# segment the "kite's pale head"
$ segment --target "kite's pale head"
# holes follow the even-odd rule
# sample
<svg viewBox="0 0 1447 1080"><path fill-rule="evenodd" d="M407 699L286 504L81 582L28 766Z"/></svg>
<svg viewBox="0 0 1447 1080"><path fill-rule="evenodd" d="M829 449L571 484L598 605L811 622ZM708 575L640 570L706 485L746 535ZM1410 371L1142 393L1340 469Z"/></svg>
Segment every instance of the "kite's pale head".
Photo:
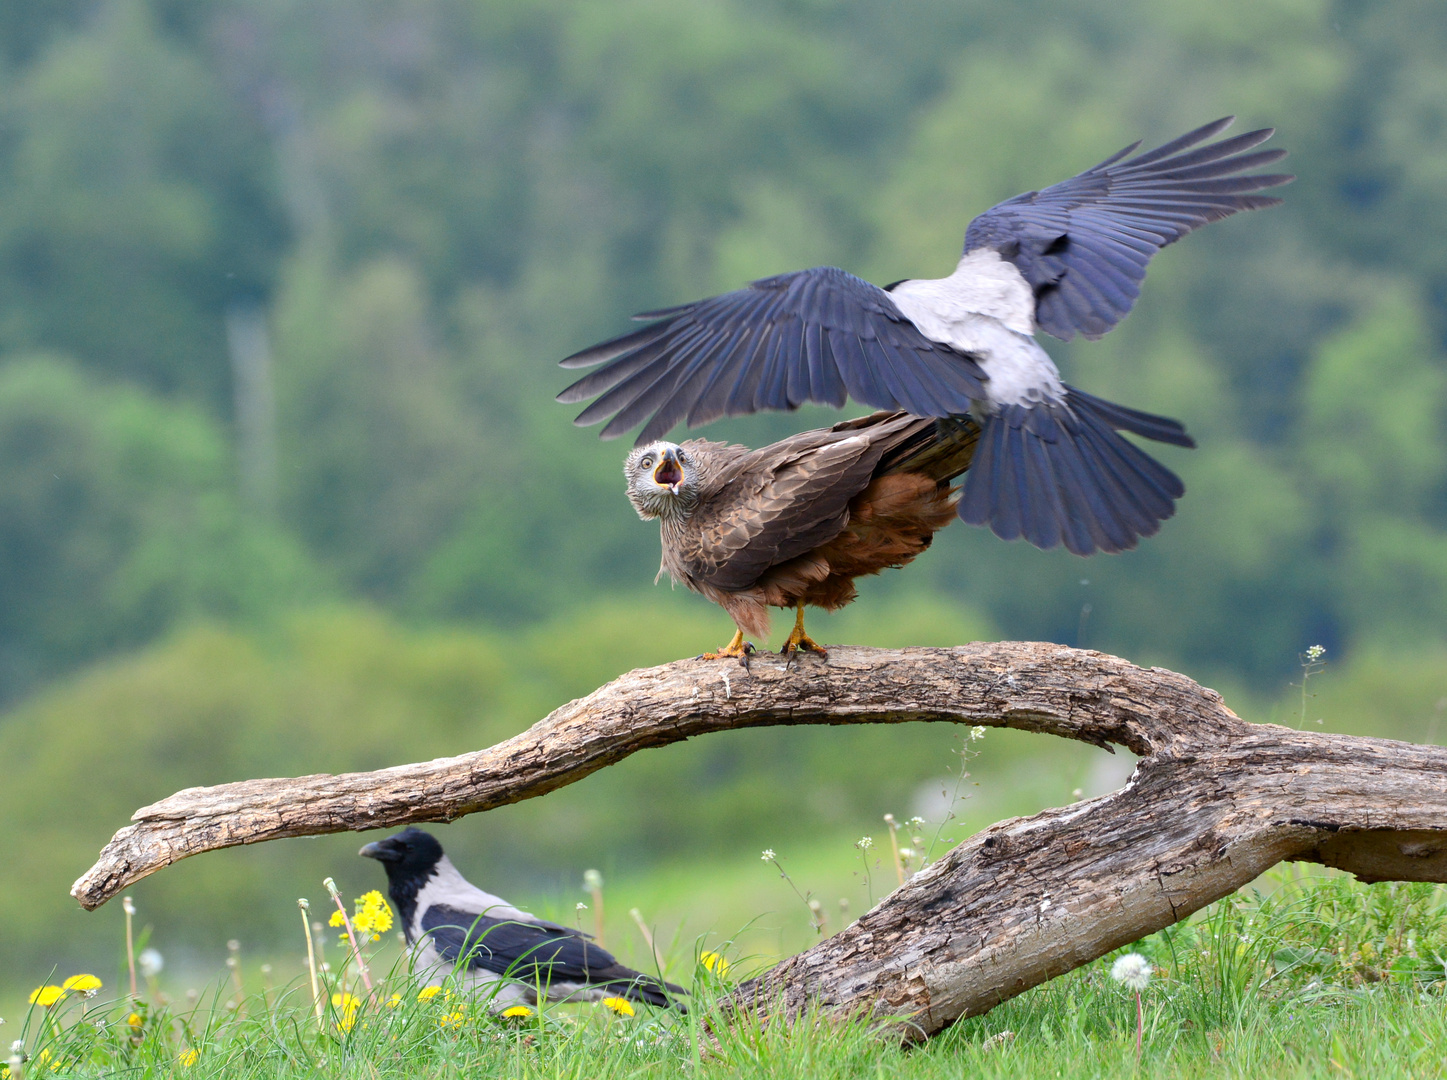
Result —
<svg viewBox="0 0 1447 1080"><path fill-rule="evenodd" d="M627 458L624 468L628 496L640 517L645 519L686 517L697 503L698 476L695 463L688 451L674 443L658 441L634 449Z"/></svg>

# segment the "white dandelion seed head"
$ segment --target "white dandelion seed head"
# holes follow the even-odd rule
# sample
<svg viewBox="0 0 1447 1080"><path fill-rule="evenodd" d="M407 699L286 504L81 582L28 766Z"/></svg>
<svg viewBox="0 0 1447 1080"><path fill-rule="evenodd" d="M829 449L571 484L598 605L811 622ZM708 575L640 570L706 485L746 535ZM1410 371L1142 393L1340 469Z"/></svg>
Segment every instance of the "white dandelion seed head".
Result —
<svg viewBox="0 0 1447 1080"><path fill-rule="evenodd" d="M762 853L761 857L762 861L773 861L776 857L776 852L772 849L765 849Z"/></svg>
<svg viewBox="0 0 1447 1080"><path fill-rule="evenodd" d="M124 913L128 915L135 915L136 909L133 900L130 896L123 897L123 903L122 905Z"/></svg>
<svg viewBox="0 0 1447 1080"><path fill-rule="evenodd" d="M152 978L159 974L164 967L164 959L162 953L154 947L150 947L143 950L137 957L137 966L144 978Z"/></svg>
<svg viewBox="0 0 1447 1080"><path fill-rule="evenodd" d="M584 871L583 880L585 889L591 892L601 891L603 887L603 879L601 873L595 869L590 869Z"/></svg>
<svg viewBox="0 0 1447 1080"><path fill-rule="evenodd" d="M1145 990L1149 983L1153 970L1149 961L1143 956L1137 953L1128 953L1118 958L1111 967L1111 977L1133 992L1139 993Z"/></svg>

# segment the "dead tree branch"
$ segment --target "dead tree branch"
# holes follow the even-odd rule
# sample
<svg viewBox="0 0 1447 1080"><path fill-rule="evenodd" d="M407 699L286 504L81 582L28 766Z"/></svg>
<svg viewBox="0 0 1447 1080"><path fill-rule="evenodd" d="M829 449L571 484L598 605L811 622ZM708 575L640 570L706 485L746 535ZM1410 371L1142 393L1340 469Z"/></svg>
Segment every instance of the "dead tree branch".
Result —
<svg viewBox="0 0 1447 1080"><path fill-rule="evenodd" d="M1313 861L1350 871L1364 880L1447 880L1447 749L1249 724L1234 715L1214 692L1163 668L1146 670L1104 654L1036 643L998 643L946 649L832 649L828 661L755 658L750 673L731 663L685 661L635 672L559 709L527 731L485 751L366 773L248 781L186 790L136 812L71 892L91 910L139 879L195 853L272 839L449 819L547 793L644 749L715 731L771 725L939 721L1009 727L1128 748L1143 758L1125 789L1098 799L993 825L920 873L845 930L738 988L735 1007L796 1011L812 1005L835 1014L866 1012L897 1026L904 1038L921 1038L1182 918L1236 889L1281 860Z"/></svg>

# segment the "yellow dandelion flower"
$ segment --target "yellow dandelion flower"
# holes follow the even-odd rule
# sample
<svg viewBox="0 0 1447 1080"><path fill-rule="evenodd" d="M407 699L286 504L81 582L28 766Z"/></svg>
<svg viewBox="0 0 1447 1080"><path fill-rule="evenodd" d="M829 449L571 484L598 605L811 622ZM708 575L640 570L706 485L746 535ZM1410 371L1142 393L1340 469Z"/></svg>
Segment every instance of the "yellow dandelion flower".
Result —
<svg viewBox="0 0 1447 1080"><path fill-rule="evenodd" d="M712 951L705 951L700 954L699 962L706 970L721 977L726 975L730 966L729 962L721 955Z"/></svg>
<svg viewBox="0 0 1447 1080"><path fill-rule="evenodd" d="M62 984L63 989L76 992L92 995L102 987L102 981L97 977L91 974L77 974L65 979Z"/></svg>
<svg viewBox="0 0 1447 1080"><path fill-rule="evenodd" d="M333 1007L342 1014L337 1022L337 1027L344 1032L350 1032L355 1025L357 1013L363 1003L361 999L349 993L343 992L333 993L331 1000Z"/></svg>
<svg viewBox="0 0 1447 1080"><path fill-rule="evenodd" d="M607 997L602 999L602 1004L615 1013L622 1016L635 1016L635 1009L628 999L620 997Z"/></svg>
<svg viewBox="0 0 1447 1080"><path fill-rule="evenodd" d="M533 1014L533 1009L520 1005L514 1005L502 1011L501 1016L508 1019L525 1019Z"/></svg>
<svg viewBox="0 0 1447 1080"><path fill-rule="evenodd" d="M387 999L385 1003L387 1008L397 1008L402 1002L402 997L400 993L392 993Z"/></svg>
<svg viewBox="0 0 1447 1080"><path fill-rule="evenodd" d="M47 1008L51 1007L64 997L65 991L61 986L51 985L44 985L34 990L29 996L29 1002Z"/></svg>
<svg viewBox="0 0 1447 1080"><path fill-rule="evenodd" d="M455 1027L460 1027L465 1019L465 1011L462 1007L458 1007L451 1012L441 1017L438 1022L439 1026L444 1028Z"/></svg>
<svg viewBox="0 0 1447 1080"><path fill-rule="evenodd" d="M345 927L345 914L339 909L332 913L329 922L330 927Z"/></svg>
<svg viewBox="0 0 1447 1080"><path fill-rule="evenodd" d="M436 997L441 993L441 988L434 986L428 986L419 991L417 1000L425 1002L430 1001Z"/></svg>
<svg viewBox="0 0 1447 1080"><path fill-rule="evenodd" d="M359 931L380 936L390 930L393 924L393 914L379 890L373 890L360 897L357 902L357 912L354 918L354 925Z"/></svg>
<svg viewBox="0 0 1447 1080"><path fill-rule="evenodd" d="M140 1014L133 1012L126 1017L126 1024L134 1030L138 1031L143 1027L144 1019Z"/></svg>
<svg viewBox="0 0 1447 1080"><path fill-rule="evenodd" d="M190 1048L178 1054L177 1059L178 1064L183 1067L190 1067L195 1065L199 1059L199 1050L194 1048Z"/></svg>

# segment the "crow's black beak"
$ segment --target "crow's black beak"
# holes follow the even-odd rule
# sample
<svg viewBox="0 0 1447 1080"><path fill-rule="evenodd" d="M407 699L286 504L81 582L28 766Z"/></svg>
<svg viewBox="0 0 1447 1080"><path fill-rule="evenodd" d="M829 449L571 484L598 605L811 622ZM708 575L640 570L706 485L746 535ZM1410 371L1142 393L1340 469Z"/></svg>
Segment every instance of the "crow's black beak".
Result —
<svg viewBox="0 0 1447 1080"><path fill-rule="evenodd" d="M396 860L396 850L387 840L383 840L370 843L362 847L359 852L360 856L374 859L385 862Z"/></svg>

